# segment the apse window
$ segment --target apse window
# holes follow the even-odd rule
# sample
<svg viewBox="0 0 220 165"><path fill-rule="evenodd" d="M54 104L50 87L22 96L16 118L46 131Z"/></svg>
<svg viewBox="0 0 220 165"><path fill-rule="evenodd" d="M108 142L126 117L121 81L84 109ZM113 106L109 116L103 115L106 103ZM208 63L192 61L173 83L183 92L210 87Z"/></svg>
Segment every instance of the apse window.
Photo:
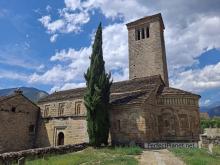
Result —
<svg viewBox="0 0 220 165"><path fill-rule="evenodd" d="M16 107L12 107L11 110L12 112L16 112Z"/></svg>
<svg viewBox="0 0 220 165"><path fill-rule="evenodd" d="M119 119L117 122L118 131L122 130L121 129L121 124Z"/></svg>
<svg viewBox="0 0 220 165"><path fill-rule="evenodd" d="M35 130L35 126L34 125L30 125L29 128L29 133L34 133Z"/></svg>

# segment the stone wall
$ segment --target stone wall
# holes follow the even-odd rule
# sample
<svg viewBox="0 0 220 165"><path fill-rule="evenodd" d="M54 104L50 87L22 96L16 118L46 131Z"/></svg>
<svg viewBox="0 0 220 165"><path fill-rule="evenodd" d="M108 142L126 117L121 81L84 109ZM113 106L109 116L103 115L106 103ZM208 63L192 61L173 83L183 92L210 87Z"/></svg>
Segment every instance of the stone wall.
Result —
<svg viewBox="0 0 220 165"><path fill-rule="evenodd" d="M35 140L36 130L37 120L39 112L39 108L22 95L18 93L18 95L12 97L4 100L5 101L1 101L0 108L0 123L1 121L0 128L0 153L5 152L22 150L32 148L35 146Z"/></svg>
<svg viewBox="0 0 220 165"><path fill-rule="evenodd" d="M204 130L204 134L208 136L209 137L213 138L214 137L220 137L220 128L205 128Z"/></svg>
<svg viewBox="0 0 220 165"><path fill-rule="evenodd" d="M114 143L128 143L132 142L140 143L162 141L199 141L200 126L199 128L200 119L199 117L198 98L192 98L196 100L195 104L176 104L169 102L171 104L158 104L158 100L154 94L151 95L145 102L141 104L137 104L121 105L112 107L110 112L111 116L111 137ZM183 96L177 95L176 94L175 98L183 98ZM193 96L185 95L186 99ZM167 98L171 98L168 95Z"/></svg>
<svg viewBox="0 0 220 165"><path fill-rule="evenodd" d="M68 145L53 147L49 147L33 149L20 151L18 152L12 152L1 154L0 155L0 164L6 165L14 163L16 163L18 160L19 159L23 157L26 159L28 158L29 159L41 158L47 156L47 155L60 154L65 154L67 153L79 151L84 149L89 145L86 143L80 143L82 144Z"/></svg>
<svg viewBox="0 0 220 165"><path fill-rule="evenodd" d="M86 117L86 109L83 103L83 99L67 99L69 100L52 102L40 103L39 106L41 110L41 118L39 124L38 136L37 141L37 146L42 147L50 146L54 146L58 145L58 139L59 133L63 133L64 135L64 145L71 144L75 144L79 143L88 142L87 128ZM46 113L44 112L47 111Z"/></svg>
<svg viewBox="0 0 220 165"><path fill-rule="evenodd" d="M156 20L150 22L146 21L139 22L131 27L128 26L128 30L129 50L129 77L130 79L149 76L158 75L160 74L166 85L168 86L169 82L168 81L168 75L166 59L165 46L164 41L163 30L160 19L154 19ZM143 27L146 31L146 27L150 28L149 29L149 38L144 37L146 38L138 40L137 40L136 36L137 34L137 30L140 29L140 31Z"/></svg>
<svg viewBox="0 0 220 165"><path fill-rule="evenodd" d="M113 106L110 112L111 130L110 128L111 133L111 137L113 144L122 143L128 143L132 142L141 143L145 142L150 137L149 135L150 131L147 130L149 130L146 123L149 121L146 117L146 114L140 106L136 105L123 105L119 106Z"/></svg>
<svg viewBox="0 0 220 165"><path fill-rule="evenodd" d="M59 132L64 134L64 145L81 143L86 142L88 142L87 127L85 116L76 116L74 117L65 117L49 118L45 118L41 119L41 123L39 128L38 135L37 146L41 147L50 146L54 146L58 145Z"/></svg>
<svg viewBox="0 0 220 165"><path fill-rule="evenodd" d="M86 109L83 103L83 99L67 99L69 100L61 101L63 100L59 101L59 100L51 102L47 102L38 104L41 110L41 115L46 118L49 117L69 116L85 116L86 114ZM80 109L80 111L77 111L77 108ZM61 106L62 104L62 108Z"/></svg>
<svg viewBox="0 0 220 165"><path fill-rule="evenodd" d="M220 145L220 136L213 137L209 137L205 135L201 135L201 136L202 147L207 147L210 145L208 144Z"/></svg>
<svg viewBox="0 0 220 165"><path fill-rule="evenodd" d="M200 120L198 104L198 99L197 97L193 97L189 95L182 96L180 95L176 95L174 96L164 96L164 100L165 99L167 98L166 102L161 102L160 98L158 98L158 114L160 119L158 120L160 121L159 126L159 130L161 138L165 140L193 140L198 141L199 139L200 127ZM184 102L185 98L193 100L196 100L190 103L186 102ZM175 98L177 100L175 100L171 98Z"/></svg>

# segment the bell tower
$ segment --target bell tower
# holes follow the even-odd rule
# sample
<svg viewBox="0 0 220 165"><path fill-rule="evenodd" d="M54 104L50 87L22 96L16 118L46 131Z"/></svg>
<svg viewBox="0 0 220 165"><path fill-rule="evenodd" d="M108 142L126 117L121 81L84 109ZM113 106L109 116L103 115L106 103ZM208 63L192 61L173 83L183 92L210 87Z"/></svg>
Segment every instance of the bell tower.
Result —
<svg viewBox="0 0 220 165"><path fill-rule="evenodd" d="M129 79L151 76L156 75L160 75L164 82L166 86L169 86L168 75L166 56L165 44L164 37L164 31L165 27L164 26L162 17L160 13L155 15L145 17L129 23L127 24L128 34L129 56Z"/></svg>

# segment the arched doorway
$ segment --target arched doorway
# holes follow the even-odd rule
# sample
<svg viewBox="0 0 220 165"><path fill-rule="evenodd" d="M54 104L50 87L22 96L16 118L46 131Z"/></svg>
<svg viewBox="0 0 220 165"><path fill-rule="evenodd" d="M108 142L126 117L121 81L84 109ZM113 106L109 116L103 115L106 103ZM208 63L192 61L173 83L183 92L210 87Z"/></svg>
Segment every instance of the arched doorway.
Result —
<svg viewBox="0 0 220 165"><path fill-rule="evenodd" d="M64 134L65 133L61 132L58 134L58 138L57 145L64 145Z"/></svg>

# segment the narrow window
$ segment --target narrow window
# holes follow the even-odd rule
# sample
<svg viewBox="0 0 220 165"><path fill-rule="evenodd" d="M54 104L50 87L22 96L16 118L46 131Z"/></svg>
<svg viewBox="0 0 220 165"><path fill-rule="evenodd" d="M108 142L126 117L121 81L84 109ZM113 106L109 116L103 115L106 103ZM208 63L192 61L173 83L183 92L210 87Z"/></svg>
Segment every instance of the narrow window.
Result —
<svg viewBox="0 0 220 165"><path fill-rule="evenodd" d="M65 104L63 103L59 103L58 112L58 116L62 116L64 113L64 106Z"/></svg>
<svg viewBox="0 0 220 165"><path fill-rule="evenodd" d="M81 109L81 106L82 102L80 101L81 102L76 102L75 105L75 115L79 115L81 112L80 113Z"/></svg>
<svg viewBox="0 0 220 165"><path fill-rule="evenodd" d="M145 39L145 30L146 29L142 28L141 33L142 39Z"/></svg>
<svg viewBox="0 0 220 165"><path fill-rule="evenodd" d="M13 112L15 112L16 111L16 107L12 107L11 110Z"/></svg>
<svg viewBox="0 0 220 165"><path fill-rule="evenodd" d="M118 131L122 130L121 129L121 124L119 119L117 122L118 127Z"/></svg>
<svg viewBox="0 0 220 165"><path fill-rule="evenodd" d="M77 114L80 114L80 106L82 105L78 104L76 108Z"/></svg>
<svg viewBox="0 0 220 165"><path fill-rule="evenodd" d="M29 128L29 133L34 133L35 130L35 126L34 125L30 125Z"/></svg>
<svg viewBox="0 0 220 165"><path fill-rule="evenodd" d="M49 105L45 105L44 116L45 117L47 117L49 114L49 108L50 106Z"/></svg>
<svg viewBox="0 0 220 165"><path fill-rule="evenodd" d="M139 28L137 31L136 29L136 40L140 40L141 36L141 32Z"/></svg>
<svg viewBox="0 0 220 165"><path fill-rule="evenodd" d="M148 26L146 29L146 38L149 38L150 37L149 28Z"/></svg>

